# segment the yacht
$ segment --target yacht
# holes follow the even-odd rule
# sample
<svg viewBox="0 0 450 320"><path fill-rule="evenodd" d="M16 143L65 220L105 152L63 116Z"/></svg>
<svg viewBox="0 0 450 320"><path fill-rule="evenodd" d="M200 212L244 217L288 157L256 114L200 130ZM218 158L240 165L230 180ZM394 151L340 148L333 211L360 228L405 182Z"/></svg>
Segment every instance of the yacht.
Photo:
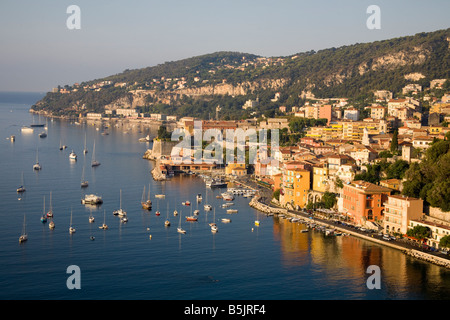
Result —
<svg viewBox="0 0 450 320"><path fill-rule="evenodd" d="M21 243L27 241L26 223L26 216L24 215L23 227L21 236L19 238L19 243Z"/></svg>
<svg viewBox="0 0 450 320"><path fill-rule="evenodd" d="M90 195L85 195L85 198L83 199L81 199L81 203L84 204L92 204L96 205L98 204L102 204L103 202L102 198L98 196L93 194L88 194Z"/></svg>
<svg viewBox="0 0 450 320"><path fill-rule="evenodd" d="M201 202L202 200L202 195L201 194L197 194L197 198L196 196L197 202Z"/></svg>
<svg viewBox="0 0 450 320"><path fill-rule="evenodd" d="M55 224L53 220L51 221L50 221L49 225L49 229L53 230L55 228Z"/></svg>
<svg viewBox="0 0 450 320"><path fill-rule="evenodd" d="M21 131L24 133L30 133L34 132L34 129L30 127L24 126L21 128Z"/></svg>
<svg viewBox="0 0 450 320"><path fill-rule="evenodd" d="M39 164L38 157L38 151L37 149L36 159L36 163L33 167L33 169L38 171L42 169L41 165Z"/></svg>
<svg viewBox="0 0 450 320"><path fill-rule="evenodd" d="M69 159L73 160L77 160L77 156L75 152L74 153L73 149L69 156Z"/></svg>
<svg viewBox="0 0 450 320"><path fill-rule="evenodd" d="M125 216L127 215L127 212L122 209L122 190L120 190L120 208L117 210L113 211L113 213L114 215Z"/></svg>
<svg viewBox="0 0 450 320"><path fill-rule="evenodd" d="M206 211L210 211L212 208L212 206L208 204L204 205L204 210Z"/></svg>
<svg viewBox="0 0 450 320"><path fill-rule="evenodd" d="M106 224L106 210L104 210L104 221L102 225L102 226L99 227L99 229L103 229L104 230L108 229L108 226Z"/></svg>
<svg viewBox="0 0 450 320"><path fill-rule="evenodd" d="M234 196L230 193L226 192L221 194L223 195L222 196L223 200L227 201L231 201L234 200Z"/></svg>

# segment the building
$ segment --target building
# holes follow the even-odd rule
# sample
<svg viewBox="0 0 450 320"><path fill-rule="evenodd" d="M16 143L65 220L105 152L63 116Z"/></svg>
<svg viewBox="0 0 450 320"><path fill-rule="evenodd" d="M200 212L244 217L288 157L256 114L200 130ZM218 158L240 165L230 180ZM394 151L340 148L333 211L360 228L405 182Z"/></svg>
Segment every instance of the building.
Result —
<svg viewBox="0 0 450 320"><path fill-rule="evenodd" d="M371 118L380 120L385 118L386 114L386 107L380 106L371 106L373 107L369 107L371 112L370 115Z"/></svg>
<svg viewBox="0 0 450 320"><path fill-rule="evenodd" d="M384 204L385 209L384 213L384 217L383 228L385 233L395 233L406 234L408 227L410 224L410 220L417 220L421 218L423 214L423 200L404 196L400 195L390 195L387 200Z"/></svg>
<svg viewBox="0 0 450 320"><path fill-rule="evenodd" d="M359 225L366 225L367 221L382 223L384 215L384 207L383 205L387 200L391 192L391 189L373 184L365 181L360 180L358 181L353 181L352 183L344 185L342 193L343 201L343 210L353 222Z"/></svg>
<svg viewBox="0 0 450 320"><path fill-rule="evenodd" d="M317 165L313 166L313 177L312 190L315 191L324 193L325 192L330 190L330 182L328 166L327 164L322 164L324 165Z"/></svg>
<svg viewBox="0 0 450 320"><path fill-rule="evenodd" d="M242 176L247 174L247 170L245 164L246 163L228 162L227 165L225 169L225 174L230 175Z"/></svg>
<svg viewBox="0 0 450 320"><path fill-rule="evenodd" d="M389 188L396 191L401 191L401 185L402 187L401 180L399 179L385 179L387 180L382 180L380 181L380 185L384 187Z"/></svg>
<svg viewBox="0 0 450 320"><path fill-rule="evenodd" d="M409 228L407 229L411 229L417 226L422 226L428 228L430 232L430 236L424 242L429 246L437 249L440 248L439 243L442 237L450 235L450 226L426 220L411 219L409 223ZM441 249L447 250L445 247Z"/></svg>
<svg viewBox="0 0 450 320"><path fill-rule="evenodd" d="M354 121L358 121L359 117L359 110L355 108L347 108L349 109L345 109L344 112L343 118L346 119Z"/></svg>
<svg viewBox="0 0 450 320"><path fill-rule="evenodd" d="M283 183L282 188L280 194L280 202L282 206L290 205L293 209L299 208L303 208L307 205L307 200L308 192L310 188L310 172L306 170L302 169L292 169L290 170L284 170L283 175Z"/></svg>

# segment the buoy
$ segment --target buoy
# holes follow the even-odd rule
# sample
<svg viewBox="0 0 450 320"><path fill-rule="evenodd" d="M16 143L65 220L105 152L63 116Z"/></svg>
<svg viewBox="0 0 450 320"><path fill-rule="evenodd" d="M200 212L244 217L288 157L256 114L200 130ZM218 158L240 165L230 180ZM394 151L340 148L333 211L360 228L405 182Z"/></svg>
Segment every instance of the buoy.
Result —
<svg viewBox="0 0 450 320"><path fill-rule="evenodd" d="M251 229L253 233L254 229L254 228Z"/></svg>
<svg viewBox="0 0 450 320"><path fill-rule="evenodd" d="M152 239L152 235L151 236L150 234L149 239Z"/></svg>

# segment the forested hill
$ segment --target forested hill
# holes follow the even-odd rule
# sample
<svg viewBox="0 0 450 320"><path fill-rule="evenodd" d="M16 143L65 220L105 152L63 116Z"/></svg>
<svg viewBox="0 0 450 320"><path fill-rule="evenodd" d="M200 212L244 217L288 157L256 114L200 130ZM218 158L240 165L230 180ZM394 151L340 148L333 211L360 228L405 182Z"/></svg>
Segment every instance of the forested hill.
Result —
<svg viewBox="0 0 450 320"><path fill-rule="evenodd" d="M69 85L65 86L65 93L49 93L32 108L36 110L44 109L53 113L67 113L82 105L84 111L103 111L105 105L114 105L116 100L125 99L129 107L142 107L142 110L157 112L161 110L178 115L188 115L204 116L214 111L215 107L220 104L224 115L243 116L242 105L247 99L260 98L260 109L268 110L282 104L288 107L301 104L301 94L308 92L322 98L333 97L345 97L353 99L363 96L371 95L374 90L389 90L395 93L401 93L401 88L410 83L417 83L426 87L432 79L450 78L450 29L432 32L386 40L294 54L287 57L262 57L251 54L232 52L219 52L161 64L156 66L130 70L104 78L85 82L76 87ZM136 99L135 90L149 93L147 97ZM280 99L276 102L271 101L276 91L280 93ZM98 83L104 83L100 90L95 90Z"/></svg>

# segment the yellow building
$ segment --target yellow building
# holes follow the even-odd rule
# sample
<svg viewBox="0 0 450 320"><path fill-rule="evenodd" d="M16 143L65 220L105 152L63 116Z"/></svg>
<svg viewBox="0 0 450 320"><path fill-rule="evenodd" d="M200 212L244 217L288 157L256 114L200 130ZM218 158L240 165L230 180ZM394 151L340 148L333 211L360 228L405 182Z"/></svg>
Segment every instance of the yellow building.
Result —
<svg viewBox="0 0 450 320"><path fill-rule="evenodd" d="M245 163L239 163L231 162L229 163L228 163L225 169L225 173L228 175L237 175L238 172L240 174L238 175L243 175L247 173Z"/></svg>
<svg viewBox="0 0 450 320"><path fill-rule="evenodd" d="M293 169L289 170L285 170L283 173L283 180L282 191L280 197L280 201L283 206L289 204L295 209L298 205L300 208L304 208L307 202L307 198L308 192L310 188L310 172L306 170L300 169Z"/></svg>
<svg viewBox="0 0 450 320"><path fill-rule="evenodd" d="M322 165L318 166L314 166L313 169L313 183L312 188L314 191L323 192L329 191L330 187L329 182L329 170L327 165Z"/></svg>

